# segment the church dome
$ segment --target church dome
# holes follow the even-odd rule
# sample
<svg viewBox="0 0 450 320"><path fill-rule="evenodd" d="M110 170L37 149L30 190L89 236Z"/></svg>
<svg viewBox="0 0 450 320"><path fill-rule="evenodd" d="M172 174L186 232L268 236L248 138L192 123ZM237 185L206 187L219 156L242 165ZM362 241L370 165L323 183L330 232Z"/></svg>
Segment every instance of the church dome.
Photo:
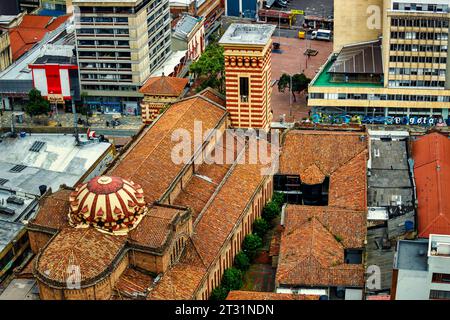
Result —
<svg viewBox="0 0 450 320"><path fill-rule="evenodd" d="M118 177L100 176L94 178L87 183L78 186L70 195L70 199L69 222L71 226L80 228L92 226L102 231L112 233L123 234L134 228L140 221L145 213L145 202L142 188L138 185Z"/></svg>

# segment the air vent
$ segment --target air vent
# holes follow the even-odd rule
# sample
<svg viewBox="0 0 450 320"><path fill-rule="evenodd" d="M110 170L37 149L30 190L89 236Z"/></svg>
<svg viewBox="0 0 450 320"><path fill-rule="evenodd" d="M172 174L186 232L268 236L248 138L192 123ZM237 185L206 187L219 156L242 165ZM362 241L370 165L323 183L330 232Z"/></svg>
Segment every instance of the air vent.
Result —
<svg viewBox="0 0 450 320"><path fill-rule="evenodd" d="M0 214L8 215L9 216L13 216L15 214L15 210L11 209L7 207L0 206Z"/></svg>
<svg viewBox="0 0 450 320"><path fill-rule="evenodd" d="M29 150L29 151L38 152L40 151L45 144L45 142L39 141L35 141Z"/></svg>
<svg viewBox="0 0 450 320"><path fill-rule="evenodd" d="M0 178L0 185L2 185L6 184L9 180L8 179Z"/></svg>
<svg viewBox="0 0 450 320"><path fill-rule="evenodd" d="M17 173L22 171L26 168L28 167L24 165L15 165L14 167L10 169L10 172L15 172Z"/></svg>
<svg viewBox="0 0 450 320"><path fill-rule="evenodd" d="M17 205L23 205L24 203L24 199L20 198L16 196L11 196L7 198L7 203L9 203Z"/></svg>

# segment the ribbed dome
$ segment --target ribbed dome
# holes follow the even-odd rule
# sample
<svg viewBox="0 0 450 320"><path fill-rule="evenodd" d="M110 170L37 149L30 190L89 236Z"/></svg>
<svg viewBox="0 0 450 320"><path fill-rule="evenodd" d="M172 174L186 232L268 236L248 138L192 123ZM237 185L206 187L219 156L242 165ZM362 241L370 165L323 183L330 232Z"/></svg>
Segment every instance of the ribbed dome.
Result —
<svg viewBox="0 0 450 320"><path fill-rule="evenodd" d="M121 234L126 233L137 225L142 218L145 212L145 202L142 188L132 182L118 177L101 176L94 178L87 183L80 185L70 195L70 204L69 221L71 226L76 227L84 227L93 226L101 230L108 232Z"/></svg>

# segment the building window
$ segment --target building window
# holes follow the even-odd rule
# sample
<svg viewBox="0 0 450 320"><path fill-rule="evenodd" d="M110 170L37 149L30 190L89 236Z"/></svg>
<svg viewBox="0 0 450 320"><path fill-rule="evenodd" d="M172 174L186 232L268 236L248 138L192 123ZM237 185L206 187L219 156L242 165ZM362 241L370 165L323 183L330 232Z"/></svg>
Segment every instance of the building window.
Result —
<svg viewBox="0 0 450 320"><path fill-rule="evenodd" d="M245 103L248 102L249 90L249 78L247 77L240 77L239 80L239 84L240 100Z"/></svg>
<svg viewBox="0 0 450 320"><path fill-rule="evenodd" d="M345 249L344 255L344 259L346 264L362 264L362 255L363 251L359 249Z"/></svg>
<svg viewBox="0 0 450 320"><path fill-rule="evenodd" d="M438 273L433 273L432 280L432 282L437 283L450 283L450 274Z"/></svg>
<svg viewBox="0 0 450 320"><path fill-rule="evenodd" d="M430 290L430 299L442 299L449 300L450 298L450 291L432 290Z"/></svg>

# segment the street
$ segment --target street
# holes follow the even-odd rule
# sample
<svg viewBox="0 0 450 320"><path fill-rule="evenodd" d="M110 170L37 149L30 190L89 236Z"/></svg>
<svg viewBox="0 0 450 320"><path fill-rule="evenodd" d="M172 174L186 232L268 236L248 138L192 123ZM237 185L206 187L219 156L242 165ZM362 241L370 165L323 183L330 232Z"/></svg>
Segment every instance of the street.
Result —
<svg viewBox="0 0 450 320"><path fill-rule="evenodd" d="M304 10L306 15L316 15L326 17L333 16L333 0L291 0L288 4L288 9L295 9Z"/></svg>

